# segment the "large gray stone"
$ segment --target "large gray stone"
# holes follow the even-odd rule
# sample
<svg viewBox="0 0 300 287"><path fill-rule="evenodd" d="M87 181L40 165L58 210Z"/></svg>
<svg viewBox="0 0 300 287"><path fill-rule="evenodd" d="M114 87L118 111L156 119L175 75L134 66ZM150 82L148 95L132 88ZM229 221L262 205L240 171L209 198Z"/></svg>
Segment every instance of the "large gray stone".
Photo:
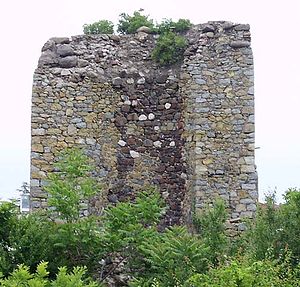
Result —
<svg viewBox="0 0 300 287"><path fill-rule="evenodd" d="M40 58L39 57L38 66L40 67L47 66L45 65L51 66L55 66L59 63L58 62L56 55L53 51L49 50L42 52L42 54Z"/></svg>
<svg viewBox="0 0 300 287"><path fill-rule="evenodd" d="M60 58L59 61L59 66L63 68L69 68L76 67L78 62L78 60L76 56L67 56L63 58Z"/></svg>
<svg viewBox="0 0 300 287"><path fill-rule="evenodd" d="M67 44L62 44L64 45L59 45L57 48L57 54L62 57L71 56L75 55L74 54L74 50L71 46Z"/></svg>
<svg viewBox="0 0 300 287"><path fill-rule="evenodd" d="M241 48L248 47L250 46L250 42L246 41L236 40L238 41L232 41L230 44L231 47L234 48Z"/></svg>

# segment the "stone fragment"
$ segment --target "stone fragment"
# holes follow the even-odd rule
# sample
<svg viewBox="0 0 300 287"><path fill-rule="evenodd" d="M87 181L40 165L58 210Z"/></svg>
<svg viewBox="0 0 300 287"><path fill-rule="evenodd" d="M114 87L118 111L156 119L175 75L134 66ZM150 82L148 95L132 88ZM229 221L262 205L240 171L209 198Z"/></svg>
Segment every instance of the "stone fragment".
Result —
<svg viewBox="0 0 300 287"><path fill-rule="evenodd" d="M253 133L255 131L255 127L254 124L250 123L248 124L246 124L244 128L244 133Z"/></svg>
<svg viewBox="0 0 300 287"><path fill-rule="evenodd" d="M122 83L122 79L120 77L116 77L112 79L112 84L115 86L119 87Z"/></svg>
<svg viewBox="0 0 300 287"><path fill-rule="evenodd" d="M70 43L70 39L67 37L54 37L49 40L51 40L55 42L57 44L68 44Z"/></svg>
<svg viewBox="0 0 300 287"><path fill-rule="evenodd" d="M71 74L71 72L67 69L62 69L61 72L62 77L63 76L67 76Z"/></svg>
<svg viewBox="0 0 300 287"><path fill-rule="evenodd" d="M153 146L153 141L149 139L146 139L146 141L145 139L143 143L145 147L149 147Z"/></svg>
<svg viewBox="0 0 300 287"><path fill-rule="evenodd" d="M119 35L111 34L113 35L109 35L110 39L114 41L115 42L119 43L121 38L120 37Z"/></svg>
<svg viewBox="0 0 300 287"><path fill-rule="evenodd" d="M69 68L76 67L78 62L77 56L67 56L63 58L60 58L58 62L59 62L59 66L63 68Z"/></svg>
<svg viewBox="0 0 300 287"><path fill-rule="evenodd" d="M125 100L124 103L126 105L131 105L131 101L129 100Z"/></svg>
<svg viewBox="0 0 300 287"><path fill-rule="evenodd" d="M213 38L214 37L214 33L212 32L207 32L206 35L208 38Z"/></svg>
<svg viewBox="0 0 300 287"><path fill-rule="evenodd" d="M152 113L151 112L148 116L149 121L150 120L153 120L155 117L156 116Z"/></svg>
<svg viewBox="0 0 300 287"><path fill-rule="evenodd" d="M150 28L146 26L142 26L140 27L135 31L139 33L140 32L142 32L150 34L152 32L151 28Z"/></svg>
<svg viewBox="0 0 300 287"><path fill-rule="evenodd" d="M169 103L165 103L164 107L166 108L164 109L168 109L167 110L171 108L171 104Z"/></svg>
<svg viewBox="0 0 300 287"><path fill-rule="evenodd" d="M241 48L248 47L250 46L250 42L246 41L236 40L238 41L234 41L230 42L230 46L233 48Z"/></svg>
<svg viewBox="0 0 300 287"><path fill-rule="evenodd" d="M175 145L175 141L171 141L169 144L169 146L174 147Z"/></svg>
<svg viewBox="0 0 300 287"><path fill-rule="evenodd" d="M138 32L135 37L138 41L144 43L147 39L149 37L148 33L142 32Z"/></svg>
<svg viewBox="0 0 300 287"><path fill-rule="evenodd" d="M254 184L242 184L241 186L243 190L255 190L256 189L256 185Z"/></svg>
<svg viewBox="0 0 300 287"><path fill-rule="evenodd" d="M254 95L254 86L251 86L248 90L248 94L250 95Z"/></svg>
<svg viewBox="0 0 300 287"><path fill-rule="evenodd" d="M58 61L55 53L49 50L42 52L40 59L39 57L38 66L41 67L46 65L53 66L54 66L58 64Z"/></svg>
<svg viewBox="0 0 300 287"><path fill-rule="evenodd" d="M131 157L134 158L139 158L140 156L141 155L137 152L133 150L129 150L131 151L129 152Z"/></svg>
<svg viewBox="0 0 300 287"><path fill-rule="evenodd" d="M86 144L91 145L95 145L96 144L96 140L92 138L86 138Z"/></svg>
<svg viewBox="0 0 300 287"><path fill-rule="evenodd" d="M82 59L78 59L78 67L83 68L81 67L85 67L89 65L89 61Z"/></svg>
<svg viewBox="0 0 300 287"><path fill-rule="evenodd" d="M253 203L249 204L247 206L247 211L250 211L255 212L257 209L257 205Z"/></svg>
<svg viewBox="0 0 300 287"><path fill-rule="evenodd" d="M132 100L131 105L133 106L137 106L138 105L138 101L136 100Z"/></svg>
<svg viewBox="0 0 300 287"><path fill-rule="evenodd" d="M255 167L252 165L242 165L241 168L241 172L244 173L251 173L255 172Z"/></svg>
<svg viewBox="0 0 300 287"><path fill-rule="evenodd" d="M202 31L205 33L210 32L214 32L215 31L215 27L214 26L210 24L206 24L203 28Z"/></svg>
<svg viewBox="0 0 300 287"><path fill-rule="evenodd" d="M195 169L196 174L201 174L206 173L208 169L207 168L205 165L202 165L198 164Z"/></svg>
<svg viewBox="0 0 300 287"><path fill-rule="evenodd" d="M255 164L255 160L254 156L247 156L249 157L244 157L245 163L248 165L254 165Z"/></svg>
<svg viewBox="0 0 300 287"><path fill-rule="evenodd" d="M206 80L200 78L196 78L195 81L197 84L202 85L206 84Z"/></svg>
<svg viewBox="0 0 300 287"><path fill-rule="evenodd" d="M126 80L127 84L134 84L134 79L133 78L129 78Z"/></svg>
<svg viewBox="0 0 300 287"><path fill-rule="evenodd" d="M45 50L50 50L54 52L56 47L55 42L51 40L48 40L44 45L42 48L42 52L47 51Z"/></svg>
<svg viewBox="0 0 300 287"><path fill-rule="evenodd" d="M162 146L162 142L160 141L154 141L153 144L156 148L160 148Z"/></svg>
<svg viewBox="0 0 300 287"><path fill-rule="evenodd" d="M213 163L213 159L211 158L207 158L203 160L202 159L202 163L205 165L208 165Z"/></svg>
<svg viewBox="0 0 300 287"><path fill-rule="evenodd" d="M225 22L223 25L223 29L225 30L229 30L235 26L236 25L231 22Z"/></svg>
<svg viewBox="0 0 300 287"><path fill-rule="evenodd" d="M73 135L77 133L77 129L75 125L74 124L70 124L69 126L68 124L68 129L67 130L69 135Z"/></svg>
<svg viewBox="0 0 300 287"><path fill-rule="evenodd" d="M248 24L238 24L240 25L236 25L234 28L234 30L239 31L249 31L250 29L250 25Z"/></svg>
<svg viewBox="0 0 300 287"><path fill-rule="evenodd" d="M32 134L31 132L32 136L37 135L45 135L45 129L43 128L39 128L35 129L32 129Z"/></svg>
<svg viewBox="0 0 300 287"><path fill-rule="evenodd" d="M137 84L141 85L144 84L145 84L145 78L141 78L137 80Z"/></svg>
<svg viewBox="0 0 300 287"><path fill-rule="evenodd" d="M57 48L57 54L62 57L71 56L75 55L74 50L70 45L66 44L62 44L64 45L59 45Z"/></svg>
<svg viewBox="0 0 300 287"><path fill-rule="evenodd" d="M35 152L42 153L44 150L43 145L39 144L32 144L31 149L34 153Z"/></svg>
<svg viewBox="0 0 300 287"><path fill-rule="evenodd" d="M126 142L124 140L120 140L119 139L118 144L123 147L126 146Z"/></svg>
<svg viewBox="0 0 300 287"><path fill-rule="evenodd" d="M143 114L141 115L140 115L138 119L140 120L138 121L143 121L147 120L147 116Z"/></svg>
<svg viewBox="0 0 300 287"><path fill-rule="evenodd" d="M122 112L127 113L130 111L130 106L125 104L124 105L123 104L121 108Z"/></svg>
<svg viewBox="0 0 300 287"><path fill-rule="evenodd" d="M121 126L125 126L127 122L127 119L123 116L117 116L115 119L115 125L121 127Z"/></svg>

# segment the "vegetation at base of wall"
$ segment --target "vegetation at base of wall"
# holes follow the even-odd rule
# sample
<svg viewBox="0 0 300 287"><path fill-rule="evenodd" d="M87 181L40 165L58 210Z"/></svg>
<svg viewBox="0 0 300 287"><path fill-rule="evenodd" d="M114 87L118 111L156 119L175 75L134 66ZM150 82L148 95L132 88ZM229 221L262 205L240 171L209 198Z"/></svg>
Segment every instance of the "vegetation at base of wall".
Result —
<svg viewBox="0 0 300 287"><path fill-rule="evenodd" d="M159 223L166 210L163 200L155 189L149 188L137 194L135 202L120 202L113 206L108 206L102 216L90 216L83 218L77 216L80 208L76 201L69 201L71 185L73 194L80 193L80 200L86 200L91 193L82 193L82 178L89 179L91 167L88 159L81 150L70 150L62 154L56 166L57 177L49 177L49 186L60 186L60 192L63 197L59 197L59 190L55 190L53 197L57 201L55 213L47 212L26 215L18 213L15 204L7 203L0 205L0 271L1 275L0 286L104 286L107 281L114 282L123 286L202 287L240 286L245 287L264 287L271 286L280 287L300 286L300 190L290 189L285 195L286 202L279 206L275 205L274 197L269 197L266 206L259 209L255 220L249 222L247 231L233 242L226 233L225 222L227 216L224 202L219 200L195 216L194 220L196 233L191 233L183 226L173 226L159 232ZM73 214L59 203L65 199L77 211ZM239 246L234 254L231 250L233 243ZM86 281L85 274L94 278L94 282ZM65 180L66 187L61 187L61 179ZM73 185L75 179L74 174L81 178Z"/></svg>
<svg viewBox="0 0 300 287"><path fill-rule="evenodd" d="M7 278L1 280L1 273L0 276L0 286L7 287L11 287L15 286L22 287L82 287L102 287L97 282L89 280L85 278L86 268L84 267L77 267L73 268L72 272L68 273L66 267L60 267L55 279L52 280L48 278L49 273L47 270L47 262L40 262L36 269L36 272L32 274L29 269L29 267L22 264L17 267Z"/></svg>
<svg viewBox="0 0 300 287"><path fill-rule="evenodd" d="M93 168L87 156L79 149L72 149L64 151L59 157L61 159L54 165L56 170L48 175L48 181L49 183L45 188L49 196L48 203L50 210L55 211L55 216L67 221L68 222L74 222L78 220L80 216L81 203L100 192L100 188L95 179L92 178L90 173Z"/></svg>
<svg viewBox="0 0 300 287"><path fill-rule="evenodd" d="M114 32L114 25L111 21L107 20L101 20L90 24L86 24L83 26L83 30L84 34L113 34Z"/></svg>
<svg viewBox="0 0 300 287"><path fill-rule="evenodd" d="M197 232L202 235L205 243L210 249L210 261L216 266L224 262L225 256L228 252L229 245L229 241L225 226L226 220L228 216L226 210L224 202L220 199L216 199L214 203L212 208L207 207L200 212L194 215L194 226Z"/></svg>

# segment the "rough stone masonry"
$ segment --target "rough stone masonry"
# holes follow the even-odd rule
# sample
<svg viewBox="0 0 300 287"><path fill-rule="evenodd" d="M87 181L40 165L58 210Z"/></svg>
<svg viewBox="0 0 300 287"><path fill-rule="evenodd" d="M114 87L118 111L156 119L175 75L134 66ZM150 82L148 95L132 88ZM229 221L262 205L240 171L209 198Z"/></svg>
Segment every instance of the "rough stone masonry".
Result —
<svg viewBox="0 0 300 287"><path fill-rule="evenodd" d="M253 59L250 43L249 25L226 22L211 22L193 26L186 34L188 45L182 63L168 67L161 67L150 58L158 36L141 32L131 35L81 35L70 38L52 38L45 43L34 75L32 101L31 192L33 209L47 206L47 195L43 190L47 173L53 170L53 164L59 151L68 147L80 146L93 158L96 165L94 176L104 185L101 193L88 203L88 211L99 213L104 203L133 199L136 192L146 185L157 185L169 208L164 220L166 225L183 223L190 219L192 210L201 208L219 196L225 200L232 220L246 216L253 217L258 197L257 186L257 176L254 157L254 96Z"/></svg>

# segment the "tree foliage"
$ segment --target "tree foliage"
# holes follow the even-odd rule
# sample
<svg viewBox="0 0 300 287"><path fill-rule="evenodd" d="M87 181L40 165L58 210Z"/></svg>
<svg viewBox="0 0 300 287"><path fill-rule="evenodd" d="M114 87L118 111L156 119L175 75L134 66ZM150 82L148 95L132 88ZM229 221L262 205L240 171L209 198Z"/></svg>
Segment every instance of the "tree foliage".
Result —
<svg viewBox="0 0 300 287"><path fill-rule="evenodd" d="M125 13L121 13L118 25L118 27L117 31L121 33L122 34L132 34L136 32L139 27L145 26L151 29L155 28L154 27L153 19L149 19L149 16L143 15L140 11L136 11L131 15Z"/></svg>
<svg viewBox="0 0 300 287"><path fill-rule="evenodd" d="M113 34L114 32L114 25L111 21L107 20L100 20L91 24L86 24L83 26L83 30L84 34Z"/></svg>
<svg viewBox="0 0 300 287"><path fill-rule="evenodd" d="M69 222L73 222L79 219L81 204L86 200L100 191L100 189L95 179L90 176L93 168L89 159L80 149L70 149L65 151L61 154L60 159L55 165L56 171L48 175L48 181L49 183L45 188L49 195L48 201L48 205L53 208L56 213L60 218Z"/></svg>
<svg viewBox="0 0 300 287"><path fill-rule="evenodd" d="M86 268L84 267L75 267L72 272L68 273L66 267L60 267L56 279L52 280L48 278L49 273L47 270L47 262L41 262L37 267L35 273L31 273L28 266L22 264L17 267L7 278L3 279L0 278L0 286L7 287L100 287L100 284L92 281L85 278Z"/></svg>

